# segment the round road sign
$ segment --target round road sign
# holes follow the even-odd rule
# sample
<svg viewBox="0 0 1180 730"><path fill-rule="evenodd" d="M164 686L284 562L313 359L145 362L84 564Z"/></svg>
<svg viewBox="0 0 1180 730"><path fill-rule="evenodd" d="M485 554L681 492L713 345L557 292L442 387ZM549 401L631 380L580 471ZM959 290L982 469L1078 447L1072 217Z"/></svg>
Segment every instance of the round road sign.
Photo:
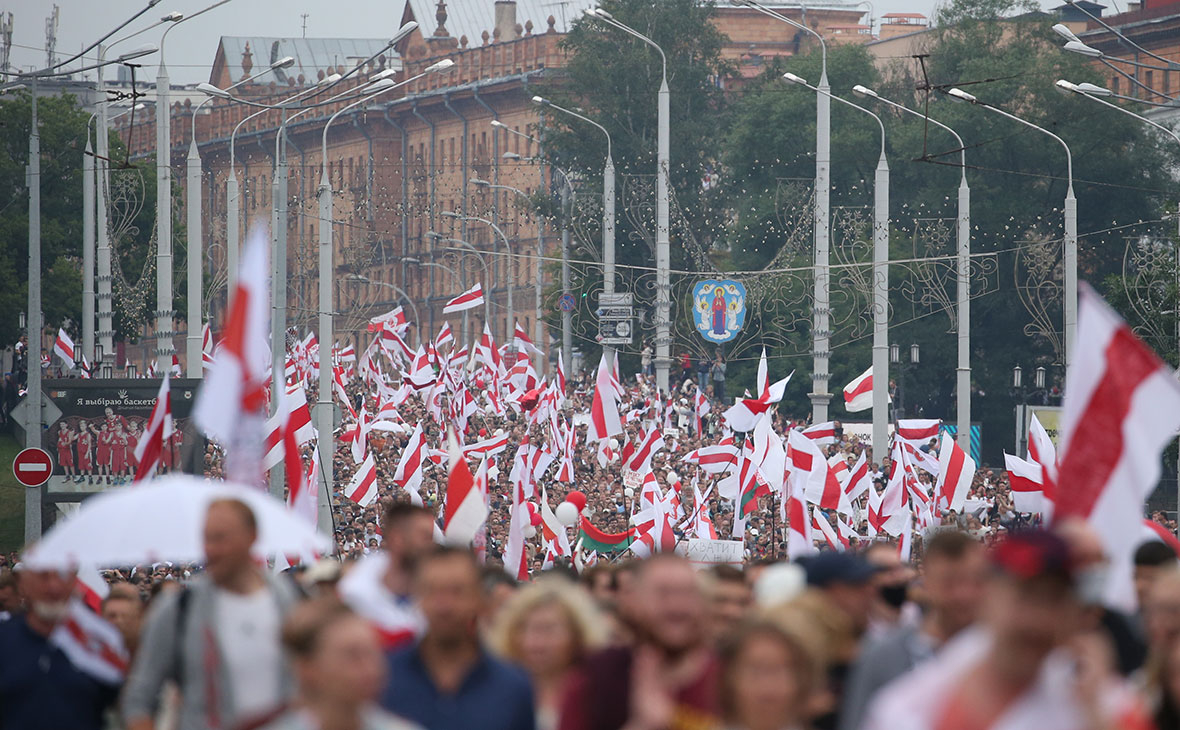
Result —
<svg viewBox="0 0 1180 730"><path fill-rule="evenodd" d="M559 309L563 312L572 312L576 307L576 299L571 293L564 293L559 300Z"/></svg>
<svg viewBox="0 0 1180 730"><path fill-rule="evenodd" d="M50 455L42 449L33 447L22 450L15 458L13 464L13 471L16 478L19 482L27 487L38 487L46 483L53 474L53 466Z"/></svg>

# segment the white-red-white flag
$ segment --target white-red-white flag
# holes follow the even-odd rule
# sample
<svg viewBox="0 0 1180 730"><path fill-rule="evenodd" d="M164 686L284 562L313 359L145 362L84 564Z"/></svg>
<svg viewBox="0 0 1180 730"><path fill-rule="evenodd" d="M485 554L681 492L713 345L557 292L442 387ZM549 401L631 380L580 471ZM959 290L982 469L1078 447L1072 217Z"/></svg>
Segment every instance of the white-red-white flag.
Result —
<svg viewBox="0 0 1180 730"><path fill-rule="evenodd" d="M1134 609L1135 597L1132 581L1132 557L1138 544L1144 501L1157 484L1161 469L1161 453L1180 427L1180 385L1169 367L1132 333L1127 324L1087 285L1080 292L1077 338L1069 369L1063 407L1057 485L1054 494L1054 520L1075 517L1086 519L1101 537L1111 569L1105 599L1112 608L1130 611Z"/></svg>
<svg viewBox="0 0 1180 730"><path fill-rule="evenodd" d="M345 493L348 499L363 507L367 506L376 499L378 492L375 464L371 452L366 457L345 489Z"/></svg>
<svg viewBox="0 0 1180 730"><path fill-rule="evenodd" d="M193 419L204 432L227 448L227 473L231 479L252 484L261 479L262 427L265 418L266 398L265 385L269 376L270 356L268 342L270 306L268 279L269 234L264 227L252 232L243 252L239 277L232 295L222 337L194 406Z"/></svg>
<svg viewBox="0 0 1180 730"><path fill-rule="evenodd" d="M787 546L787 556L792 561L796 561L801 558L816 552L813 540L811 521L809 517L804 494L804 487L801 480L790 478L787 484L788 495L785 506L785 516L788 527Z"/></svg>
<svg viewBox="0 0 1180 730"><path fill-rule="evenodd" d="M835 443L836 438L835 425L831 420L827 422L819 423L803 429L802 433L817 444L821 446L828 445Z"/></svg>
<svg viewBox="0 0 1180 730"><path fill-rule="evenodd" d="M1019 513L1045 514L1047 502L1044 492L1044 484L1043 467L1039 464L1024 460L1004 452L1005 467L1008 474L1010 493L1014 509Z"/></svg>
<svg viewBox="0 0 1180 730"><path fill-rule="evenodd" d="M847 513L851 511L847 496L816 444L798 431L791 431L788 435L788 467L791 473L791 479L801 485L803 494L807 501L818 505L822 508L836 510Z"/></svg>
<svg viewBox="0 0 1180 730"><path fill-rule="evenodd" d="M857 412L872 409L873 369L871 365L867 370L845 386L843 392L846 412Z"/></svg>
<svg viewBox="0 0 1180 730"><path fill-rule="evenodd" d="M419 488L423 479L423 470L427 457L427 445L421 423L415 426L393 476L394 482L400 487L408 491L412 498L419 494Z"/></svg>
<svg viewBox="0 0 1180 730"><path fill-rule="evenodd" d="M818 530L832 550L843 552L849 547L847 540L837 533L836 529L833 528L827 517L820 512L818 507L813 506L811 512L813 520L813 527Z"/></svg>
<svg viewBox="0 0 1180 730"><path fill-rule="evenodd" d="M961 511L974 477L977 466L973 459L961 448L949 434L943 433L939 456L940 470L936 483L937 504L957 512Z"/></svg>
<svg viewBox="0 0 1180 730"><path fill-rule="evenodd" d="M119 631L82 601L79 597L75 596L68 601L66 618L58 624L49 637L49 643L61 650L75 668L102 684L116 686L121 684L128 670L130 659Z"/></svg>
<svg viewBox="0 0 1180 730"><path fill-rule="evenodd" d="M938 436L942 421L938 419L899 419L896 424L895 437L907 442L916 447L921 447Z"/></svg>
<svg viewBox="0 0 1180 730"><path fill-rule="evenodd" d="M611 379L611 367L607 360L605 348L601 357L596 379L596 385L591 408L591 417L586 439L587 443L605 440L623 433L623 425L619 414L618 399L618 392Z"/></svg>
<svg viewBox="0 0 1180 730"><path fill-rule="evenodd" d="M476 534L484 524L488 514L488 507L485 496L477 486L477 479L472 473L461 451L453 431L449 431L448 436L450 460L450 469L447 486L446 501L443 514L443 531L448 544L466 546L471 544ZM487 475L487 457L481 460L479 470L486 485Z"/></svg>
<svg viewBox="0 0 1180 730"><path fill-rule="evenodd" d="M319 449L315 448L312 452L307 471L297 483L297 488L289 490L288 499L288 509L304 518L312 525L317 524L318 518L319 492L319 468L320 464ZM290 475L288 475L288 483L293 482Z"/></svg>
<svg viewBox="0 0 1180 730"><path fill-rule="evenodd" d="M484 305L484 297L481 284L477 282L473 287L447 302L444 306L442 310L444 314L459 312L475 308Z"/></svg>
<svg viewBox="0 0 1180 730"><path fill-rule="evenodd" d="M60 328L54 345L54 353L58 355L66 366L71 370L75 368L75 352L74 343L64 330Z"/></svg>
<svg viewBox="0 0 1180 730"><path fill-rule="evenodd" d="M169 374L165 373L150 418L135 448L134 455L138 465L133 482L141 482L153 476L160 463L163 450L169 443L174 432L171 407Z"/></svg>

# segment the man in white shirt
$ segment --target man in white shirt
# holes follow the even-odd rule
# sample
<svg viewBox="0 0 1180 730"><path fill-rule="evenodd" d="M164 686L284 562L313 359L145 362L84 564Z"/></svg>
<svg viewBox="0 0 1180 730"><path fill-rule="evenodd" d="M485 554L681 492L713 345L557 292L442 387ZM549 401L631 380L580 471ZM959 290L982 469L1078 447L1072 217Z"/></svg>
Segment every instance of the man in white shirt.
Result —
<svg viewBox="0 0 1180 730"><path fill-rule="evenodd" d="M280 629L283 618L300 597L294 584L285 578L271 576L260 569L250 553L258 533L253 511L236 498L211 501L204 528L205 571L184 588L161 595L149 615L141 643L124 691L123 710L127 730L154 730L161 689L167 679L176 681L183 699L179 714L179 730L240 727L263 720L282 709L293 691L292 676L281 650Z"/></svg>

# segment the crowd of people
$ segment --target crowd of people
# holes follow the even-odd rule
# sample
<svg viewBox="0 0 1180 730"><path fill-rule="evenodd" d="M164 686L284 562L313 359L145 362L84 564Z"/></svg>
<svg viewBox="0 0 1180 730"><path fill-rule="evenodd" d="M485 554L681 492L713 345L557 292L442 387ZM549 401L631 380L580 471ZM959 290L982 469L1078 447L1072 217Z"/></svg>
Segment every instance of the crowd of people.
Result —
<svg viewBox="0 0 1180 730"><path fill-rule="evenodd" d="M659 429L663 443L649 462L659 489L678 496L673 545L642 559L627 550L553 555L538 529L526 539L527 581L503 566L514 499L509 473L518 448L552 439L550 424L529 419L528 405L470 415L463 438L469 443L506 435L507 446L487 464L487 525L474 547L439 544L438 534L449 474L446 457L427 463L421 486L409 491L393 483L414 426L421 425L430 448L446 451L444 428L413 395L398 404L395 427L370 431L365 445L377 468L378 497L364 505L351 502L344 488L359 467L349 442L338 440L330 496L337 555L308 565L264 564L252 553L259 531L251 508L234 498L213 501L204 518L204 561L189 566L160 563L107 570L99 612L117 631L126 654L105 657L122 668L117 677L97 676L61 646L81 634L69 611L80 585L74 574L22 567L16 554L0 560L0 728L348 730L486 728L490 730L816 730L989 728L1051 730L1180 727L1180 562L1171 545L1149 540L1135 553L1136 614L1120 613L1100 603L1108 559L1091 527L1073 519L1042 527L1040 516L1016 511L1004 470L977 469L962 510L937 509L936 520L903 541L870 527L866 495L855 502L848 546L831 545L818 530L807 557L787 556L789 520L774 494L764 494L738 533L734 500L719 495L718 479L689 455L728 436L717 381L719 356L712 364L687 361L672 394L659 394L641 371L619 399L625 425L606 458L584 436L596 384L590 372L568 378L563 413L575 426L571 478L536 475L552 508L576 488L587 500L579 518L603 534L625 533L643 508L619 453ZM884 491L891 465L836 422L819 447L830 463L851 466L865 455L875 492ZM742 538L742 560L706 565L681 554L706 513L718 538ZM354 376L343 390L353 406L379 418L363 378ZM204 461L207 476L222 476L223 452L209 443ZM775 412L772 427L780 434L808 425ZM937 452L934 440L917 451Z"/></svg>

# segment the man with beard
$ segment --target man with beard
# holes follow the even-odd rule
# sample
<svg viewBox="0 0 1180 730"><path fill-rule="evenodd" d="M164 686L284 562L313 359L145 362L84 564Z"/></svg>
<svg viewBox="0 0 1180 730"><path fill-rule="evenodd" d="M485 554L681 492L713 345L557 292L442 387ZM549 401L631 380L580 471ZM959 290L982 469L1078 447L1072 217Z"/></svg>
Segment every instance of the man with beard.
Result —
<svg viewBox="0 0 1180 730"><path fill-rule="evenodd" d="M339 595L354 611L371 621L381 637L383 648L390 649L403 646L420 636L424 627L423 619L411 596L411 590L418 565L423 557L433 551L434 516L426 508L403 502L394 502L386 508L382 517L382 551L371 554L358 563L338 584Z"/></svg>
<svg viewBox="0 0 1180 730"><path fill-rule="evenodd" d="M612 647L588 658L583 668L571 679L562 706L560 730L617 730L624 727L647 728L714 727L719 721L719 664L708 642L708 605L698 577L686 559L663 552L639 564L633 587L636 642L630 647Z"/></svg>
<svg viewBox="0 0 1180 730"><path fill-rule="evenodd" d="M24 601L25 611L0 622L0 728L30 730L69 728L73 730L98 730L103 727L105 709L116 700L118 687L103 684L75 666L49 637L67 617L69 600L75 583L75 574L53 571L19 570L17 583L18 591Z"/></svg>

